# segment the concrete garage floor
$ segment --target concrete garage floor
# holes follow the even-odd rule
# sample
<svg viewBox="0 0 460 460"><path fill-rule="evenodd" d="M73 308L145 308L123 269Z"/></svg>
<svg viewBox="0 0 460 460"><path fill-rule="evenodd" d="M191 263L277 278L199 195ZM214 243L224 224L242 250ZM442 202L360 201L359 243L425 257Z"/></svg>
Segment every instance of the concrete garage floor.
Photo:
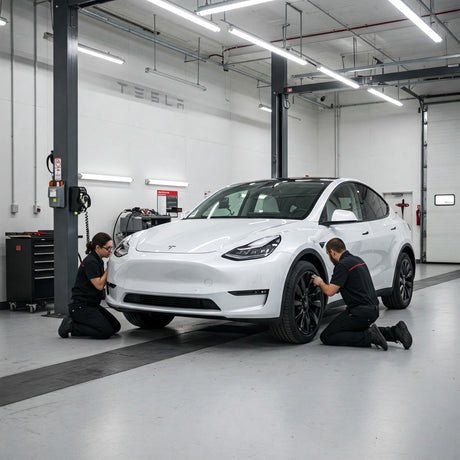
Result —
<svg viewBox="0 0 460 460"><path fill-rule="evenodd" d="M459 429L460 425L460 351L457 336L460 325L458 294L460 290L460 265L429 264L418 267L416 289L409 310L391 311L381 307L380 325L391 325L402 319L406 321L414 337L413 347L408 351L391 343L388 350L325 347L317 338L310 344L295 346L277 343L261 327L231 322L176 318L169 328L159 331L140 331L121 317L122 331L118 336L106 341L83 339L60 339L57 335L59 320L25 312L0 311L0 387L1 459L342 459L460 459ZM324 328L335 313L330 311L322 322Z"/></svg>

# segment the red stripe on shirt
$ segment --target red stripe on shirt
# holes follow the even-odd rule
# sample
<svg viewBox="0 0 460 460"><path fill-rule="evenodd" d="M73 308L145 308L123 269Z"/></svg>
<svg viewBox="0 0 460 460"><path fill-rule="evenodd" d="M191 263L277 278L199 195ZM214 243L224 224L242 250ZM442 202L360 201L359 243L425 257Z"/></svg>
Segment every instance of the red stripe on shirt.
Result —
<svg viewBox="0 0 460 460"><path fill-rule="evenodd" d="M356 268L360 266L362 266L366 264L364 263L360 263L362 264L358 264L350 268L349 271L351 271Z"/></svg>

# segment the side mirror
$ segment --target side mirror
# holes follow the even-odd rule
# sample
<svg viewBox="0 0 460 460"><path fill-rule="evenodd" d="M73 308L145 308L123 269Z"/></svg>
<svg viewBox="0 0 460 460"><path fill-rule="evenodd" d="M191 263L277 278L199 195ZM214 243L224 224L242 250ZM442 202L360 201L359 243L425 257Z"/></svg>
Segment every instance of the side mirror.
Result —
<svg viewBox="0 0 460 460"><path fill-rule="evenodd" d="M333 213L330 221L319 221L320 225L330 226L331 225L336 224L340 224L357 222L359 220L358 219L354 213L354 212L346 210L338 209L336 209Z"/></svg>

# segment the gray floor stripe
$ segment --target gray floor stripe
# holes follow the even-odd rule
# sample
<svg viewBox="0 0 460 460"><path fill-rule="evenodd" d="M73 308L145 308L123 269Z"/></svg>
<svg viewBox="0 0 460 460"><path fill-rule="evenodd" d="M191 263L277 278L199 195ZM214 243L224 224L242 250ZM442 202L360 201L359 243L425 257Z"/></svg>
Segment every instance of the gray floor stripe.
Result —
<svg viewBox="0 0 460 460"><path fill-rule="evenodd" d="M65 388L71 386L136 368L142 366L182 355L235 340L264 330L260 326L240 323L242 324L222 324L201 329L110 351L58 364L7 376L0 378L0 406L6 405Z"/></svg>
<svg viewBox="0 0 460 460"><path fill-rule="evenodd" d="M450 281L455 279L460 278L460 270L455 270L457 271L450 272L443 274L415 281L414 286L414 291L417 290L427 288L439 284Z"/></svg>
<svg viewBox="0 0 460 460"><path fill-rule="evenodd" d="M0 407L71 386L157 362L228 342L257 333L265 329L263 326L243 323L217 324L193 331L175 335L78 359L0 378ZM439 275L416 281L413 290L423 289L455 279L460 278L460 269L446 274Z"/></svg>

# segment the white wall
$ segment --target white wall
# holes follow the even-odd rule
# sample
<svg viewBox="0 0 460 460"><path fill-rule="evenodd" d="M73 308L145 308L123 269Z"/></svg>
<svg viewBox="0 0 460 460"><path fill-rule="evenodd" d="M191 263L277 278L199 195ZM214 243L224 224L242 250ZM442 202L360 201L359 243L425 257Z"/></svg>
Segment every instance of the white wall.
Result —
<svg viewBox="0 0 460 460"><path fill-rule="evenodd" d="M341 108L339 120L339 176L350 177L364 181L381 194L390 192L412 192L415 205L420 202L420 192L421 116L418 112L418 102L405 100L403 108L398 108L390 104L383 103ZM318 166L320 175L334 175L334 115L332 110L320 113L319 148ZM414 248L418 259L420 239L419 227L413 229ZM413 213L415 223L416 205L405 211Z"/></svg>
<svg viewBox="0 0 460 460"><path fill-rule="evenodd" d="M151 43L136 39L80 16L80 42L122 56L126 61L126 65L118 66L86 56L79 57L79 171L132 176L135 180L131 185L82 182L92 196L93 204L89 211L91 235L101 230L111 234L116 217L122 209L135 206L157 208L156 188L143 184L146 177L187 181L191 186L179 190L179 205L188 210L202 200L205 191L214 191L232 182L270 177L270 115L258 110L259 96L255 81L231 72L225 72L213 64L203 64L200 69L200 83L208 88L204 91L145 73L144 68L153 65L153 47ZM42 39L43 33L52 31L48 4L38 5L38 33L37 152L37 200L42 209L39 215L33 214L34 194L34 118L33 8L31 0L14 0L14 31L15 50L14 67L14 198L19 207L19 213L11 215L12 182L10 51L10 26L0 28L0 149L3 166L0 170L0 179L4 198L0 204L0 301L6 300L5 285L6 281L4 232L31 231L53 228L53 214L47 203L47 186L50 176L45 165L45 159L53 147L53 106L52 43ZM302 120L289 119L289 175L294 176L313 175L317 169L317 110L297 99L289 112ZM172 54L158 46L157 69L196 81L196 63L184 64L182 55ZM10 19L9 4L4 2L2 14ZM79 221L79 232L84 236L84 220L82 216Z"/></svg>

